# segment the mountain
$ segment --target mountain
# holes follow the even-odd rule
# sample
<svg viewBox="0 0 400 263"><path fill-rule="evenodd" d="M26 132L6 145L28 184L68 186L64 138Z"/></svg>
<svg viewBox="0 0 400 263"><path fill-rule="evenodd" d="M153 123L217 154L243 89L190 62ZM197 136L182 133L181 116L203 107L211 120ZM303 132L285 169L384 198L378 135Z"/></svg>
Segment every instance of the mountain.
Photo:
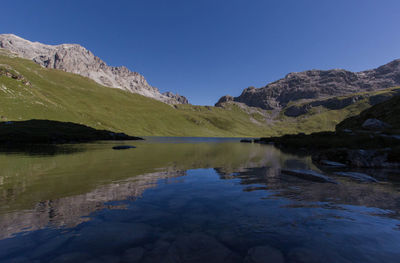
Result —
<svg viewBox="0 0 400 263"><path fill-rule="evenodd" d="M362 92L368 92L380 90L400 85L400 59L391 62L376 69L359 72L352 72L341 69L327 70L311 70L302 72L290 73L284 78L269 84L261 88L250 87L244 90L240 96L234 97L228 95L221 98L215 105L220 106L227 102L236 102L243 103L248 106L261 108L267 110L281 110L294 103L301 103L318 100L325 100L332 97L342 96ZM307 105L310 108L314 105Z"/></svg>
<svg viewBox="0 0 400 263"><path fill-rule="evenodd" d="M20 121L34 119L43 119L82 124L97 129L115 131L137 136L249 136L253 134L261 136L267 128L266 124L255 120L252 116L261 119L262 116L255 113L251 115L245 110L235 107L227 109L212 107L183 104L168 105L160 101L124 90L105 87L86 77L59 70L42 67L30 60L18 57L6 50L0 48L0 125L5 121Z"/></svg>
<svg viewBox="0 0 400 263"><path fill-rule="evenodd" d="M46 45L38 42L32 42L24 39L12 34L0 34L0 48L8 50L23 58L29 59L42 66L47 68L58 69L68 72L78 74L91 79L102 85L113 88L117 88L148 97L170 104L174 104L189 103L185 97L169 92L161 94L158 89L149 85L146 80L141 74L134 72L123 66L119 67L113 67L109 66L103 61L85 48L77 44Z"/></svg>
<svg viewBox="0 0 400 263"><path fill-rule="evenodd" d="M87 77L48 67L41 66L30 59L26 59L0 47L0 126L2 121L20 121L34 119L44 119L65 122L72 122L85 125L97 129L110 130L136 136L167 136L250 137L273 136L303 132L307 133L334 130L337 124L348 117L354 116L375 104L389 99L400 94L400 87L382 88L395 84L391 82L382 87L376 86L378 90L366 91L339 96L331 96L314 99L290 101L285 107L268 110L258 107L252 107L240 102L235 102L233 97L219 105L223 107L199 106L183 104L168 105L160 101L127 90L106 87ZM185 104L185 98L176 94L166 93L162 95ZM389 67L384 75L389 76L394 74L393 68ZM86 57L80 57L77 61L82 61Z"/></svg>

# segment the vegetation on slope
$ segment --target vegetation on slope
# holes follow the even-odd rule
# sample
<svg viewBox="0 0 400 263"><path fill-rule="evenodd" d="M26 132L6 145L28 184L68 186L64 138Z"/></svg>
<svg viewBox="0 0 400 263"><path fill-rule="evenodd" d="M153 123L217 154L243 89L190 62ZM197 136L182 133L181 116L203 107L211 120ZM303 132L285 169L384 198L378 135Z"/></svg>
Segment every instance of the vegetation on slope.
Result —
<svg viewBox="0 0 400 263"><path fill-rule="evenodd" d="M337 125L337 130L350 129L360 129L363 123L368 119L377 119L384 122L389 124L392 128L391 129L393 133L393 129L398 132L400 131L400 96L396 96L385 102L380 103L362 112L358 115L347 119Z"/></svg>
<svg viewBox="0 0 400 263"><path fill-rule="evenodd" d="M12 56L4 50L0 50L0 116L2 121L13 121L35 119L44 119L78 123L98 129L105 129L137 136L227 136L244 137L273 136L301 132L309 133L319 131L334 130L336 124L347 117L355 115L370 106L366 100L339 110L330 110L314 108L312 112L296 118L288 117L282 113L277 116L267 111L232 104L221 107L182 105L171 106L149 98L117 89L102 86L87 78L58 70L47 69L43 68L31 61Z"/></svg>
<svg viewBox="0 0 400 263"><path fill-rule="evenodd" d="M29 81L30 85L24 84L21 80L4 75L0 75L0 114L3 121L37 119L44 119L80 123L98 129L106 129L141 136L145 135L164 136L242 136L256 134L262 134L266 126L251 121L245 111L237 110L225 110L213 107L202 107L190 106L186 108L177 108L140 95L102 86L87 78L57 70L45 69L28 60L0 55L0 67Z"/></svg>

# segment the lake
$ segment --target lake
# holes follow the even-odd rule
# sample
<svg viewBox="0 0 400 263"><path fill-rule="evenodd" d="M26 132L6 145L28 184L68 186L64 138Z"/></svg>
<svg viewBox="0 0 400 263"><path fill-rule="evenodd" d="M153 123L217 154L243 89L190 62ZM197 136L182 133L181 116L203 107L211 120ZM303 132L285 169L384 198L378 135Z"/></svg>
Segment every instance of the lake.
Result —
<svg viewBox="0 0 400 263"><path fill-rule="evenodd" d="M374 176L378 183L368 183L334 175L335 169L314 166L310 156L293 153L285 153L270 145L239 143L239 139L223 138L146 138L147 140L121 143L138 147L126 150L113 150L112 147L122 142L104 142L63 146L59 148L33 148L18 151L8 150L0 153L0 262L231 262L400 262L400 173L392 170L356 170ZM281 169L309 169L323 173L335 180L338 184L314 182L283 173Z"/></svg>

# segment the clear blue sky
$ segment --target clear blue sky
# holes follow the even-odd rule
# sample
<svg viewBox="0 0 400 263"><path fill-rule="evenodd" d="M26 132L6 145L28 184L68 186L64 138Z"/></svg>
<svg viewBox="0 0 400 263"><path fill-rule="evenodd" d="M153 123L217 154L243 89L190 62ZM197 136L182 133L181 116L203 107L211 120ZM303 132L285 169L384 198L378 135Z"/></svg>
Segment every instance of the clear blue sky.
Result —
<svg viewBox="0 0 400 263"><path fill-rule="evenodd" d="M103 1L99 0L33 1L12 0L1 3L0 33L13 33L30 40L50 44L79 43L113 66L125 65L132 70L142 73L151 85L158 87L162 91L178 92L188 97L193 104L213 105L222 95L229 94L236 96L247 86L260 87L285 76L289 72L316 69L342 68L358 71L375 67L400 57L400 0L394 0L269 0L159 0Z"/></svg>

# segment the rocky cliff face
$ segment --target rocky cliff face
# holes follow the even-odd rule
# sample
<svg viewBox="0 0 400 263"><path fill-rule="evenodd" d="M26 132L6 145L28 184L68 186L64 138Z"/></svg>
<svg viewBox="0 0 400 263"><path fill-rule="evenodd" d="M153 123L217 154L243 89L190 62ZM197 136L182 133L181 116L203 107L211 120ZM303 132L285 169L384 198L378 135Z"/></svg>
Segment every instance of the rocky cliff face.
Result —
<svg viewBox="0 0 400 263"><path fill-rule="evenodd" d="M165 95L161 94L158 89L149 85L146 80L141 74L134 72L123 66L119 67L113 67L109 66L103 61L85 48L77 44L46 45L38 42L32 42L11 34L0 34L0 47L15 53L20 57L32 60L44 67L58 69L68 72L78 74L92 79L98 83L108 87L121 89L155 99L170 104L175 104L188 103L187 99L182 96L173 94Z"/></svg>
<svg viewBox="0 0 400 263"><path fill-rule="evenodd" d="M289 102L294 101L319 99L365 91L371 91L388 88L400 85L400 58L376 69L356 73L340 69L330 70L311 70L303 72L293 73L289 73L286 77L261 88L257 88L251 87L244 90L239 97L223 96L215 106L220 106L222 102L233 101L244 103L249 106L262 108L267 110L280 109L286 107Z"/></svg>

